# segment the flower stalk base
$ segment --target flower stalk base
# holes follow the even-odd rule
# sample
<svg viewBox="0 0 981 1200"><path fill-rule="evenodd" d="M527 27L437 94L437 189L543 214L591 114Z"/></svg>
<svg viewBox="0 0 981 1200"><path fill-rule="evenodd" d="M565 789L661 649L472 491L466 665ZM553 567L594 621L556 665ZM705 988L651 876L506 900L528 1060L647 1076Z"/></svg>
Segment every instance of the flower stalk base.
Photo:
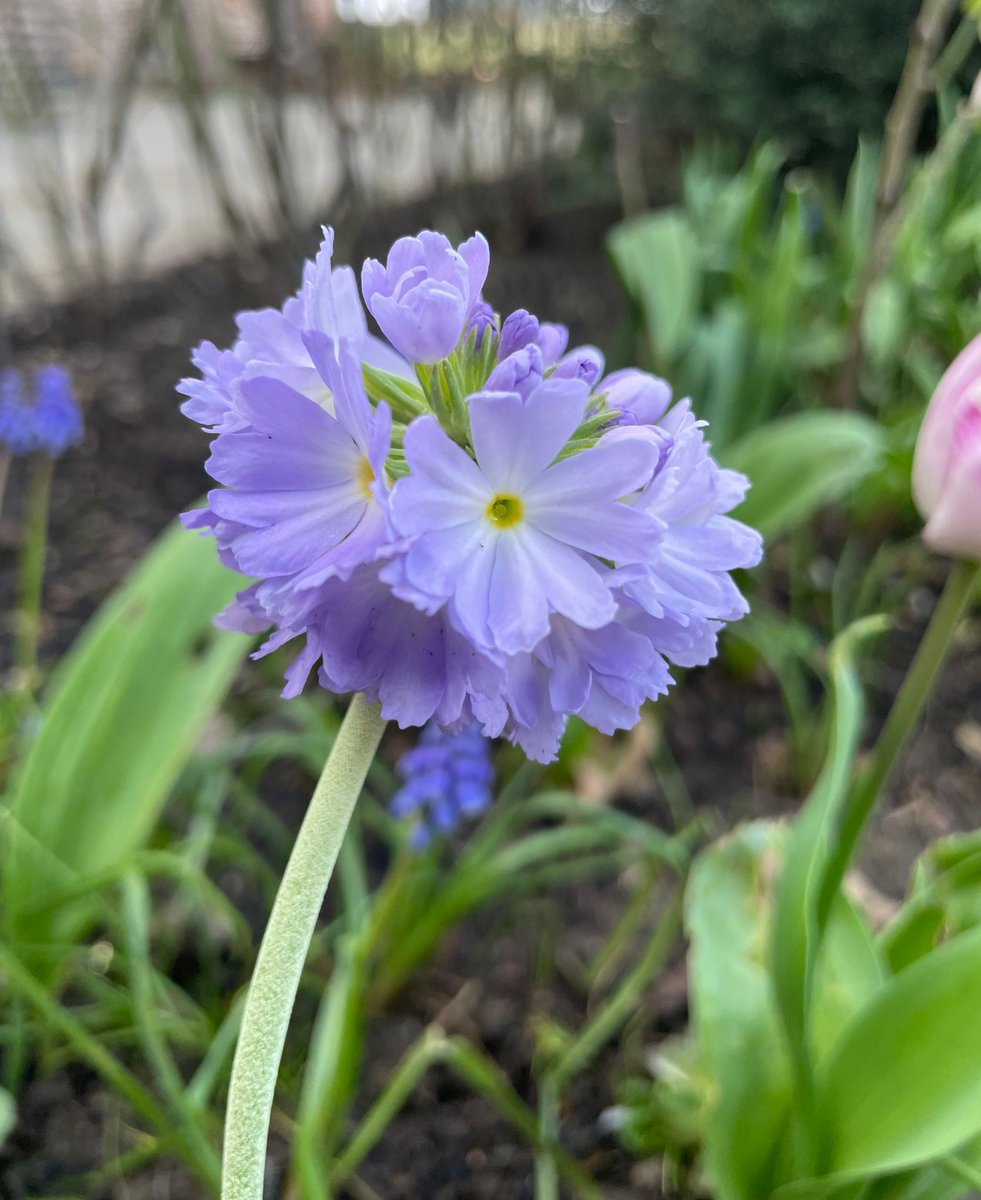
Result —
<svg viewBox="0 0 981 1200"><path fill-rule="evenodd" d="M230 1084L223 1151L222 1200L262 1200L269 1122L284 1042L304 962L328 884L355 805L386 725L378 710L361 695L355 696L345 717L325 767L314 792L278 892L262 942L248 994Z"/></svg>

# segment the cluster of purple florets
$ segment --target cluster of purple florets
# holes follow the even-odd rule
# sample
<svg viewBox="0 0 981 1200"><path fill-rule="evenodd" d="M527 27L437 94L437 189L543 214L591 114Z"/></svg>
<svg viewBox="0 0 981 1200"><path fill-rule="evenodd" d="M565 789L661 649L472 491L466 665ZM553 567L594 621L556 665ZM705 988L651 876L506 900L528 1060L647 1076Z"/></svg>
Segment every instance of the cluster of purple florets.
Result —
<svg viewBox="0 0 981 1200"><path fill-rule="evenodd" d="M397 769L404 782L392 799L392 811L397 816L413 820L412 843L417 848L423 848L435 838L452 833L464 820L478 816L488 809L492 799L493 771L490 754L490 744L476 725L470 725L457 735L448 734L430 724L423 732L418 744L400 757Z"/></svg>
<svg viewBox="0 0 981 1200"><path fill-rule="evenodd" d="M52 458L58 457L82 439L83 423L68 371L54 364L38 369L30 397L22 373L11 368L0 371L0 445L16 456L38 451Z"/></svg>
<svg viewBox="0 0 981 1200"><path fill-rule="evenodd" d="M298 694L314 670L323 686L338 693L362 691L403 728L433 723L451 734L475 724L488 736L506 736L542 762L554 758L567 718L574 713L606 733L635 725L644 701L663 695L671 681L669 665L698 666L714 655L719 628L747 611L730 571L758 563L762 546L757 532L725 515L744 498L746 479L717 465L687 399L674 404L665 381L633 369L604 376L604 357L592 346L568 350L568 332L519 309L501 323L482 295L489 264L488 245L479 233L456 249L432 231L395 242L385 263L366 261L361 292L384 337L370 334L354 273L332 265L333 236L328 231L316 260L306 266L302 287L282 308L240 314L238 339L229 351L204 342L193 358L202 377L183 381L184 413L216 435L206 469L218 483L205 508L185 515L187 525L213 535L226 565L254 579L219 620L228 629L271 632L260 655L295 640L299 651L287 672L286 696Z"/></svg>

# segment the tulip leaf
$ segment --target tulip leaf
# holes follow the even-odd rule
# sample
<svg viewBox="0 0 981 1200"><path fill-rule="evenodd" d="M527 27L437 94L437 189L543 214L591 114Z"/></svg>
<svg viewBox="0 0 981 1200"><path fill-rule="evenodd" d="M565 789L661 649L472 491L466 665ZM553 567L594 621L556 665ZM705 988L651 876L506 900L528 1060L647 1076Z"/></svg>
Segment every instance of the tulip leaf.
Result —
<svg viewBox="0 0 981 1200"><path fill-rule="evenodd" d="M981 1077L977 1015L981 1009L981 927L960 935L887 982L846 1028L818 1084L818 1117L824 1129L828 1151L829 1174L854 1176L887 1174L938 1159L981 1133Z"/></svg>
<svg viewBox="0 0 981 1200"><path fill-rule="evenodd" d="M772 1161L779 1151L791 1089L790 1065L773 998L767 969L772 886L776 875L783 829L776 825L760 822L743 827L702 854L693 869L687 895L687 924L691 940L690 979L693 1028L706 1075L716 1081L718 1093L707 1122L705 1142L706 1169L719 1200L757 1200L767 1194Z"/></svg>
<svg viewBox="0 0 981 1200"><path fill-rule="evenodd" d="M100 609L55 673L43 711L40 728L15 779L7 811L10 842L3 892L9 937L44 955L46 946L78 936L92 910L87 902L43 908L45 896L113 867L145 843L172 788L201 735L203 726L230 686L251 643L247 637L215 630L212 617L230 600L242 581L218 562L212 545L180 528L172 528L152 548L129 579ZM41 970L52 967L50 950Z"/></svg>
<svg viewBox="0 0 981 1200"><path fill-rule="evenodd" d="M721 456L725 465L747 474L753 485L746 499L736 512L738 518L759 529L767 537L778 535L804 522L823 507L847 495L879 466L885 450L885 436L878 422L856 412L824 411L796 414L775 420L744 436Z"/></svg>
<svg viewBox="0 0 981 1200"><path fill-rule="evenodd" d="M607 236L609 250L627 291L642 314L650 351L656 369L666 370L689 341L698 307L701 271L697 241L688 218L678 210L667 210L641 216L614 227Z"/></svg>
<svg viewBox="0 0 981 1200"><path fill-rule="evenodd" d="M898 1173L876 1180L870 1187L868 1200L956 1200L969 1194L976 1195L977 1189L959 1168L964 1166L976 1179L981 1173L981 1137L977 1137L957 1149L956 1154L947 1156L940 1164Z"/></svg>

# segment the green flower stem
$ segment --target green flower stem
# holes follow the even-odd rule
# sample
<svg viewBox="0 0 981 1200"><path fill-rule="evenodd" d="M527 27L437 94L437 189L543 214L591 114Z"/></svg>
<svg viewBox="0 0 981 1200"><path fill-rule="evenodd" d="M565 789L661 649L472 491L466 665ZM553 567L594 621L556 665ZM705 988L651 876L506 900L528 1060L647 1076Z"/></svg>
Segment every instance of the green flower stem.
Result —
<svg viewBox="0 0 981 1200"><path fill-rule="evenodd" d="M262 1200L269 1123L285 1036L312 934L349 821L385 726L377 707L358 694L352 701L310 803L275 900L248 993L230 1082L223 1154L222 1200Z"/></svg>
<svg viewBox="0 0 981 1200"><path fill-rule="evenodd" d="M5 448L0 448L0 513L2 513L3 506L12 458L10 451Z"/></svg>
<svg viewBox="0 0 981 1200"><path fill-rule="evenodd" d="M949 652L960 620L977 591L981 575L981 565L971 561L958 561L952 569L940 599L875 746L870 764L857 780L839 832L836 870L830 873L821 896L821 911L828 910L880 794L918 721Z"/></svg>
<svg viewBox="0 0 981 1200"><path fill-rule="evenodd" d="M20 573L20 610L18 615L15 654L15 664L18 669L19 681L16 688L28 701L33 698L37 684L37 660L47 542L47 531L50 496L55 461L46 455L36 454L32 463Z"/></svg>

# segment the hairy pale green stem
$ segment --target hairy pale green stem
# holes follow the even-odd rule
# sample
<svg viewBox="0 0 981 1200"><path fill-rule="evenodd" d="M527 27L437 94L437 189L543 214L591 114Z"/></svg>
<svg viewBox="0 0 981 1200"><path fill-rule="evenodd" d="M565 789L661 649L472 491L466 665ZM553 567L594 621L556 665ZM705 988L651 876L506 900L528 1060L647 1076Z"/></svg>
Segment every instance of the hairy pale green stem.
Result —
<svg viewBox="0 0 981 1200"><path fill-rule="evenodd" d="M248 993L230 1083L223 1152L222 1200L262 1200L268 1129L283 1046L304 962L324 896L353 811L385 726L377 707L358 694L351 703L310 803L273 906Z"/></svg>

